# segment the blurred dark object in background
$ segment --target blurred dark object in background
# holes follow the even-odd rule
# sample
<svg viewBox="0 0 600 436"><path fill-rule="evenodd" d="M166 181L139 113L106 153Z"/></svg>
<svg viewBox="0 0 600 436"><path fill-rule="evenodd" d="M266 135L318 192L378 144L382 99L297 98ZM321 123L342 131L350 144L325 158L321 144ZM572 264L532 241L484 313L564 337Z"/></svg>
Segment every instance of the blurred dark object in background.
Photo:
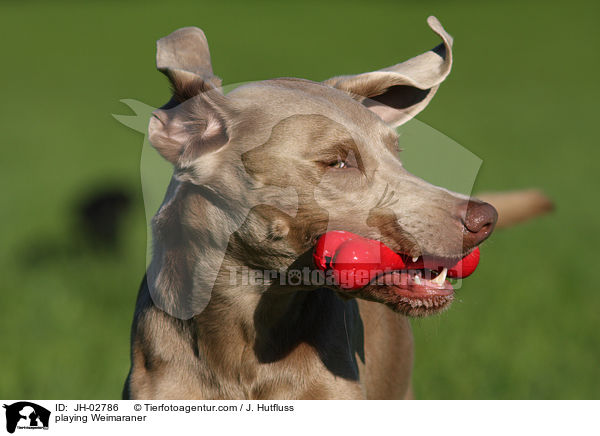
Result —
<svg viewBox="0 0 600 436"><path fill-rule="evenodd" d="M131 208L133 201L131 190L126 187L113 184L106 188L87 189L84 194L80 194L70 207L68 221L70 225L64 238L54 234L40 235L24 246L20 258L23 264L28 267L36 267L51 261L59 261L76 256L87 254L95 255L108 253L115 254L120 251L122 238L122 228L127 215Z"/></svg>
<svg viewBox="0 0 600 436"><path fill-rule="evenodd" d="M131 195L125 187L113 187L106 189L99 189L91 192L81 199L76 209L76 214L78 221L79 232L84 240L91 248L96 249L115 251L119 248L120 234L123 220L127 213L131 207L132 199Z"/></svg>

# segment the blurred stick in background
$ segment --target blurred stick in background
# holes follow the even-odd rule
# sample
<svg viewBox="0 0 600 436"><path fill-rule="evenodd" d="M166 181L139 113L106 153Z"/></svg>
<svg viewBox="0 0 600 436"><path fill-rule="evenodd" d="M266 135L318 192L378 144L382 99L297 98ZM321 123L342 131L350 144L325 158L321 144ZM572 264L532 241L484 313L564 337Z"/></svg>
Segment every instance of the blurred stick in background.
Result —
<svg viewBox="0 0 600 436"><path fill-rule="evenodd" d="M478 198L493 205L498 210L498 220L496 228L506 228L550 212L554 209L554 203L543 193L539 190L535 189L524 190L490 193L485 193L475 196Z"/></svg>

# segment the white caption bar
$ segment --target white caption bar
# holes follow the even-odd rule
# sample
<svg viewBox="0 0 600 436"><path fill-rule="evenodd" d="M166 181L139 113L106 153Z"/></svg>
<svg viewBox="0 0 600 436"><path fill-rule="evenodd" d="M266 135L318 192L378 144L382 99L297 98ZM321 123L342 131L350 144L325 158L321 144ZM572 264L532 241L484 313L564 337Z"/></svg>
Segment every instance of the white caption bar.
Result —
<svg viewBox="0 0 600 436"><path fill-rule="evenodd" d="M105 401L4 400L1 424L10 433L21 436L34 435L105 435L115 431L121 434L163 435L192 430L196 433L258 435L330 434L358 434L362 435L415 434L449 434L474 435L539 434L546 430L556 434L585 434L597 426L596 417L600 401L413 401L409 402L385 401Z"/></svg>

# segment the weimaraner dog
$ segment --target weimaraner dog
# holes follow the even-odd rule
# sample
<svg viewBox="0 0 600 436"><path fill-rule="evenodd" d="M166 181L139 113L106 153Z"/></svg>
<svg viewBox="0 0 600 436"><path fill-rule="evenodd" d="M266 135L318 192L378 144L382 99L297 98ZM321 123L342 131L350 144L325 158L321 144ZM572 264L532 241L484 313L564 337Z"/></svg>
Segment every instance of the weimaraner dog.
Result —
<svg viewBox="0 0 600 436"><path fill-rule="evenodd" d="M138 296L132 329L131 367L122 396L128 399L410 399L413 346L409 317L431 315L449 307L454 293L437 271L417 271L421 293L398 283L372 283L350 291L335 284L293 283L280 279L249 281L240 276L250 271L316 270L312 254L319 237L331 230L343 230L383 243L393 251L417 259L460 260L490 236L498 218L496 209L486 202L436 187L407 172L400 162L396 129L425 108L451 70L453 40L434 16L427 23L443 42L432 50L397 65L368 73L335 77L319 83L290 77L245 84L226 94L213 72L206 37L199 28L182 28L157 41L157 67L172 82L172 100L153 113L148 130L150 144L175 168L164 201L152 221L153 256ZM536 190L485 196L499 211L498 227L512 224L546 211L551 203ZM398 278L407 271L395 271Z"/></svg>

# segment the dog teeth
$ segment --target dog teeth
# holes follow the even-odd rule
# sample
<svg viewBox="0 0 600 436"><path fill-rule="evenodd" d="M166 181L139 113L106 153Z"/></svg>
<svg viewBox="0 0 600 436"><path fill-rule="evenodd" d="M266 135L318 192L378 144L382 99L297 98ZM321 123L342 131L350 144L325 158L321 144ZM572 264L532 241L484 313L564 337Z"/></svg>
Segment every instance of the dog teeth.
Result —
<svg viewBox="0 0 600 436"><path fill-rule="evenodd" d="M419 275L415 275L414 278L414 280L415 284L420 285L422 284L421 279Z"/></svg>
<svg viewBox="0 0 600 436"><path fill-rule="evenodd" d="M433 278L432 283L434 283L439 286L441 286L444 284L446 277L447 273L447 269L448 268L444 267L440 274L434 279Z"/></svg>
<svg viewBox="0 0 600 436"><path fill-rule="evenodd" d="M416 257L412 257L412 262L415 263L416 263L419 258L419 256L414 256Z"/></svg>

